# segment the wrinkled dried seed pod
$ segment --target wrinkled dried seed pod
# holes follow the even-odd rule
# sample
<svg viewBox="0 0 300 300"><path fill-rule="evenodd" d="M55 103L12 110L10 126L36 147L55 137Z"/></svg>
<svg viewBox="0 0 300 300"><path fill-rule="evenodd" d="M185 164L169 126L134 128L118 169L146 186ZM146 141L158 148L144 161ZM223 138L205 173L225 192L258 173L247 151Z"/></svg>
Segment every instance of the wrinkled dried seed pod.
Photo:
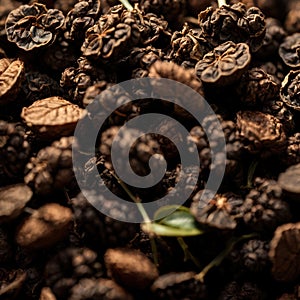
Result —
<svg viewBox="0 0 300 300"><path fill-rule="evenodd" d="M259 152L263 155L268 155L271 153L280 153L285 146L287 141L285 133L282 125L278 119L271 115L262 113L258 111L243 111L237 113L237 127L240 133L242 139L246 145L247 150L253 153L259 153Z"/></svg>
<svg viewBox="0 0 300 300"><path fill-rule="evenodd" d="M238 99L241 103L247 107L254 107L258 105L265 104L266 101L271 100L278 97L280 87L273 79L269 74L265 73L262 69L258 68L251 68L248 72L244 74L241 80L236 89L239 99Z"/></svg>
<svg viewBox="0 0 300 300"><path fill-rule="evenodd" d="M65 24L66 30L65 35L68 39L75 40L75 42L82 42L84 39L86 30L93 26L96 20L100 13L100 0L79 0L74 6L68 13L66 17Z"/></svg>
<svg viewBox="0 0 300 300"><path fill-rule="evenodd" d="M66 299L70 293L72 288L76 285L81 278L98 278L103 276L103 271L102 264L100 263L96 252L86 247L68 247L60 250L57 254L50 258L45 267L45 274L44 274L47 286L51 287L52 291L58 299Z"/></svg>
<svg viewBox="0 0 300 300"><path fill-rule="evenodd" d="M17 230L16 235L16 240L19 245L26 248L35 249L46 248L51 246L62 239L66 236L68 232L69 226L72 220L72 212L69 208L59 205L55 203L49 203L41 207L37 210L32 213L32 215L25 219Z"/></svg>
<svg viewBox="0 0 300 300"><path fill-rule="evenodd" d="M26 167L24 181L35 190L36 194L46 195L73 185L74 177L72 161L72 146L74 141L74 137L64 137L57 141L53 142L51 146L42 149L38 152L37 156L32 158Z"/></svg>
<svg viewBox="0 0 300 300"><path fill-rule="evenodd" d="M272 269L272 274L275 279L279 281L287 282L291 282L299 279L300 273L299 265L300 261L300 223L289 223L278 227L275 232L273 238L270 243L270 247L269 256L273 264Z"/></svg>
<svg viewBox="0 0 300 300"><path fill-rule="evenodd" d="M287 222L291 221L291 212L288 203L282 200L282 189L276 181L272 180L264 179L260 178L256 178L254 182L254 188L250 190L249 194L247 195L243 204L241 207L241 212L246 226L255 231L260 232L270 233L274 231L276 227Z"/></svg>
<svg viewBox="0 0 300 300"><path fill-rule="evenodd" d="M241 213L240 208L243 203L243 199L239 196L232 193L220 194L216 194L214 197L206 195L207 191L205 192L205 196L203 196L203 191L199 191L193 198L193 201L190 208L191 212L195 217L197 221L201 224L220 229L227 229L231 230L236 228L237 224L238 217ZM211 195L213 193L210 191Z"/></svg>
<svg viewBox="0 0 300 300"><path fill-rule="evenodd" d="M0 61L0 106L8 104L15 100L19 92L21 84L24 78L24 63L19 60L11 61L3 57Z"/></svg>
<svg viewBox="0 0 300 300"><path fill-rule="evenodd" d="M280 44L279 50L279 54L285 64L289 67L295 69L300 67L300 41L299 43L300 37L300 33L296 33L294 34L286 37L281 45Z"/></svg>
<svg viewBox="0 0 300 300"><path fill-rule="evenodd" d="M281 98L286 104L287 105L295 110L300 111L300 99L299 95L300 91L300 71L290 71L283 81L281 86L280 95ZM300 52L300 48L299 46L299 50ZM300 34L299 37L300 39Z"/></svg>
<svg viewBox="0 0 300 300"><path fill-rule="evenodd" d="M56 9L47 9L45 5L37 3L32 4L34 5L23 5L16 9L11 11L6 20L6 27L7 37L10 42L14 42L18 47L27 51L33 50L35 48L42 47L54 41L59 30L64 24L65 19L63 13Z"/></svg>
<svg viewBox="0 0 300 300"><path fill-rule="evenodd" d="M151 283L159 276L158 271L154 264L148 259L146 255L137 250L122 248L117 249L109 249L105 254L104 259L108 274L111 277L117 282L129 288L134 289L144 289L151 285Z"/></svg>
<svg viewBox="0 0 300 300"><path fill-rule="evenodd" d="M248 45L243 43L237 44L230 41L216 47L214 50L206 54L203 59L198 62L195 67L195 71L198 78L204 83L219 86L229 85L237 81L242 75L246 70L251 60L251 56L250 51Z"/></svg>
<svg viewBox="0 0 300 300"><path fill-rule="evenodd" d="M27 126L29 126L42 139L52 139L56 138L63 136L71 135L73 132L79 119L83 116L84 111L76 105L69 102L60 97L54 96L46 99L35 101L31 106L23 108L21 115Z"/></svg>
<svg viewBox="0 0 300 300"><path fill-rule="evenodd" d="M0 188L0 223L10 221L18 217L22 212L27 203L29 202L32 197L33 193L27 185L19 183L21 184L10 185Z"/></svg>
<svg viewBox="0 0 300 300"><path fill-rule="evenodd" d="M247 10L245 5L241 2L231 5L224 5L214 10L211 6L200 13L198 17L199 24L205 38L214 46L219 45L227 41L231 41L235 43L243 42L248 44L253 52L257 51L262 45L266 30L264 16L258 7L251 7Z"/></svg>

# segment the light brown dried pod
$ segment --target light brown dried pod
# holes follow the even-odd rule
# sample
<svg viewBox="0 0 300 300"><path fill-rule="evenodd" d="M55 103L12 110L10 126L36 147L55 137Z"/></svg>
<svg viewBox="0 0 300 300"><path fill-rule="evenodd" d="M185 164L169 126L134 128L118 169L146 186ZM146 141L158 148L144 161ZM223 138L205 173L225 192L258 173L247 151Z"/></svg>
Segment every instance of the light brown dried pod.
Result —
<svg viewBox="0 0 300 300"><path fill-rule="evenodd" d="M32 105L28 107L24 107L22 111L21 116L28 126L37 134L39 138L44 139L56 139L63 136L67 136L72 134L75 128L78 121L84 115L84 110L64 99L60 97L54 96L46 99L35 101Z"/></svg>
<svg viewBox="0 0 300 300"><path fill-rule="evenodd" d="M20 60L12 61L6 58L2 58L0 61L0 105L4 105L14 101L18 95L21 85L22 81L24 78L24 63Z"/></svg>
<svg viewBox="0 0 300 300"><path fill-rule="evenodd" d="M72 211L68 208L55 203L50 203L41 207L37 210L32 213L27 219L25 219L16 232L16 240L19 245L31 249L38 249L48 247L53 245L57 242L62 239L67 235L69 226L72 219Z"/></svg>
<svg viewBox="0 0 300 300"><path fill-rule="evenodd" d="M237 127L240 133L241 138L247 146L248 151L252 153L259 153L259 152L263 155L267 155L271 153L280 153L285 146L287 141L286 136L281 123L277 118L271 115L267 114L257 111L242 111L237 113Z"/></svg>
<svg viewBox="0 0 300 300"><path fill-rule="evenodd" d="M15 184L0 188L0 223L6 222L16 218L21 214L23 210L26 205L30 200L33 194L32 190L28 186L24 184Z"/></svg>
<svg viewBox="0 0 300 300"><path fill-rule="evenodd" d="M158 271L154 264L149 260L145 254L136 250L123 248L117 249L108 249L104 257L105 264L107 268L108 275L114 279L117 282L129 288L138 289L143 289L149 286L158 276Z"/></svg>
<svg viewBox="0 0 300 300"><path fill-rule="evenodd" d="M275 232L273 238L270 243L270 247L269 256L273 264L272 269L272 274L275 279L279 281L287 282L291 282L298 279L300 275L300 270L299 266L300 262L300 223L289 223L278 227Z"/></svg>

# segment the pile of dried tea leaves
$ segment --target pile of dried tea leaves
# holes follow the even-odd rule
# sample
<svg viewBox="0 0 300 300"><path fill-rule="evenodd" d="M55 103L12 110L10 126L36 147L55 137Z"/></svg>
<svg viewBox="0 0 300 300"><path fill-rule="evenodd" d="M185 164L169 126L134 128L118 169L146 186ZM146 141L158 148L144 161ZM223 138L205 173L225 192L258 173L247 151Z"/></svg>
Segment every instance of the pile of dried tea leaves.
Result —
<svg viewBox="0 0 300 300"><path fill-rule="evenodd" d="M205 299L294 300L300 298L300 0L141 0L0 0L0 299L41 300L100 300ZM174 142L161 134L151 133L141 136L131 145L136 135L133 131L121 130L124 124L149 113L163 114L181 123L190 134L187 141L164 120L160 125L161 129L187 145L194 144L199 162L199 179L194 185L192 173L181 178L190 197L175 211L170 206L158 207L154 216L146 216L142 204L156 200L173 191L179 180L182 164L179 151ZM142 90L138 91L141 100L131 101L132 94L118 85L126 80L146 78L174 80L187 86L210 104L217 117L206 115L200 124L184 107L196 108L187 94L182 106L155 98L145 98ZM160 181L150 188L135 187L123 182L117 175L111 153L116 141L125 147L119 150L123 157L129 151L130 164L120 160L119 167L126 169L129 165L138 176L145 176L161 166L152 156L163 156L166 163L165 173ZM109 215L100 212L85 197L79 187L78 180L97 193L108 189L118 197L138 204L145 223L127 223L122 220L137 217L127 206L108 200L102 204ZM78 122L86 118L100 118L108 115L100 130L94 150L73 135ZM225 167L223 180L218 190L205 190L210 172L222 173L222 163ZM76 154L85 162L83 168L74 172L73 159ZM164 95L165 90L158 79L156 88ZM91 133L86 128L80 132L83 139ZM224 132L216 132L217 119ZM223 138L227 147L217 147ZM157 219L150 223L148 217Z"/></svg>

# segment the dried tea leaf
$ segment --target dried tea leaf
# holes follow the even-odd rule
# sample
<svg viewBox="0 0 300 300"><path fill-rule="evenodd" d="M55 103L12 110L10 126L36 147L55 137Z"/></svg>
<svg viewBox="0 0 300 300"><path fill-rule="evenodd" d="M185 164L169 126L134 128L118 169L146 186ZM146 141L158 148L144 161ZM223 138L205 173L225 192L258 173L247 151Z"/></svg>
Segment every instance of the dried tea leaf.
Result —
<svg viewBox="0 0 300 300"><path fill-rule="evenodd" d="M35 101L32 105L28 107L24 107L22 111L21 116L28 126L32 128L36 132L40 138L44 139L51 138L49 139L57 138L63 136L67 136L72 134L76 126L77 122L83 115L84 110L60 97L53 96L55 97L46 98L46 99Z"/></svg>
<svg viewBox="0 0 300 300"><path fill-rule="evenodd" d="M45 5L39 3L35 3L32 5L22 5L16 9L12 10L8 15L5 26L7 34L7 39L11 42L15 43L19 48L29 51L39 47L45 46L54 41L59 30L63 26L65 18L62 12L56 9L47 9Z"/></svg>
<svg viewBox="0 0 300 300"><path fill-rule="evenodd" d="M0 188L0 223L6 222L16 218L21 214L23 210L26 205L30 200L33 194L32 190L28 186L24 184L14 184L16 185L11 185Z"/></svg>
<svg viewBox="0 0 300 300"><path fill-rule="evenodd" d="M11 62L9 59L4 58L0 60L0 105L4 105L10 102L14 101L20 89L21 84L24 77L24 64L21 60L16 60Z"/></svg>
<svg viewBox="0 0 300 300"><path fill-rule="evenodd" d="M300 111L300 101L299 97L300 89L300 71L290 71L284 79L281 85L280 96L282 100L286 103L286 105L294 109L295 110ZM300 51L300 45L299 47L299 53ZM299 37L300 39L300 34ZM300 62L299 65L300 67Z"/></svg>
<svg viewBox="0 0 300 300"><path fill-rule="evenodd" d="M37 210L20 225L16 232L16 239L17 243L23 247L34 249L46 248L53 245L57 242L62 239L67 235L69 226L72 219L72 211L68 208L55 203L50 203L43 206Z"/></svg>
<svg viewBox="0 0 300 300"><path fill-rule="evenodd" d="M271 260L273 265L272 270L273 277L278 281L291 282L298 279L300 275L300 223L289 223L278 227L275 232L274 236L270 243L270 249L269 256Z"/></svg>

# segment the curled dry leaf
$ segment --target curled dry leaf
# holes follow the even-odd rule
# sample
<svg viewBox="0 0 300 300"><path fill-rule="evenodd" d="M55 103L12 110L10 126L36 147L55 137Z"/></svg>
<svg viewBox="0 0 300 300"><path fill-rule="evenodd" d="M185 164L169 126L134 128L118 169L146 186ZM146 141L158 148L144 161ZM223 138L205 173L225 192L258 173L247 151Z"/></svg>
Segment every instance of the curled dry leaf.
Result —
<svg viewBox="0 0 300 300"><path fill-rule="evenodd" d="M40 47L45 46L54 41L59 29L63 26L65 18L62 12L56 9L47 9L45 5L39 3L35 3L32 5L22 5L18 8L10 12L6 21L6 27L7 37L9 41L15 43L18 47L27 51Z"/></svg>
<svg viewBox="0 0 300 300"><path fill-rule="evenodd" d="M280 45L279 50L279 54L285 64L289 67L294 69L300 67L300 33L296 33L287 37L286 37L282 44Z"/></svg>
<svg viewBox="0 0 300 300"><path fill-rule="evenodd" d="M0 106L8 104L10 102L14 101L20 89L21 84L24 77L24 63L20 60L16 60L11 62L9 59L4 58L0 60Z"/></svg>
<svg viewBox="0 0 300 300"><path fill-rule="evenodd" d="M28 107L24 107L22 111L21 116L28 126L32 128L32 130L36 132L39 137L43 139L49 139L57 138L63 136L71 135L75 128L78 121L83 115L84 110L64 99L63 98L54 96L46 99L35 101L32 105Z"/></svg>
<svg viewBox="0 0 300 300"><path fill-rule="evenodd" d="M14 184L16 185L11 185L0 188L0 223L6 222L16 218L21 214L23 210L26 205L30 200L33 194L32 190L28 186L24 184Z"/></svg>
<svg viewBox="0 0 300 300"><path fill-rule="evenodd" d="M275 232L274 236L270 243L270 249L269 256L273 264L272 269L272 273L274 278L279 281L290 282L294 281L298 279L300 275L300 270L299 266L300 262L300 223L289 223L278 227Z"/></svg>
<svg viewBox="0 0 300 300"><path fill-rule="evenodd" d="M295 110L300 111L300 100L299 96L300 90L300 71L290 71L287 75L282 83L280 92L280 96L282 100L286 103L286 105L294 109ZM300 51L300 44L299 46L299 53ZM300 39L300 34L299 37ZM299 65L300 67L300 62Z"/></svg>
<svg viewBox="0 0 300 300"><path fill-rule="evenodd" d="M71 209L67 208L55 203L50 203L43 206L37 210L33 212L31 216L24 220L24 221L16 231L16 241L20 246L32 249L38 249L52 246L57 242L62 239L67 235L69 226L72 219L72 213Z"/></svg>

